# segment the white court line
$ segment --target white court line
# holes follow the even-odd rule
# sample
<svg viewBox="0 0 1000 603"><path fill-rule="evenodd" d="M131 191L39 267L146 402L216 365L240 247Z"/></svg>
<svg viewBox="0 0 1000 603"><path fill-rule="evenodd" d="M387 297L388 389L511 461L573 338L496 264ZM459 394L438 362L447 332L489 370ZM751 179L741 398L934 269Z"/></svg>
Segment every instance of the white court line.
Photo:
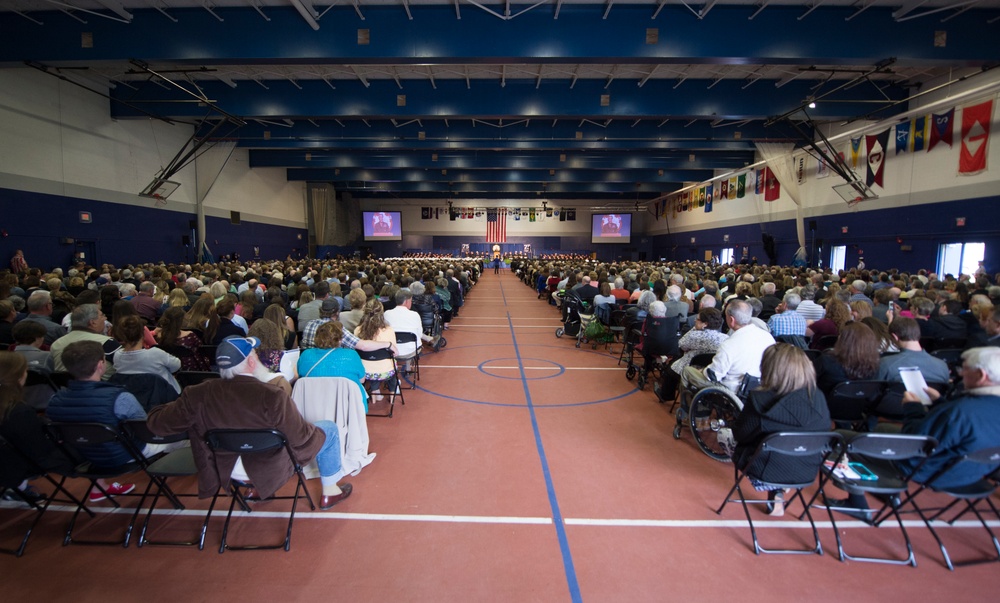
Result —
<svg viewBox="0 0 1000 603"><path fill-rule="evenodd" d="M475 325L465 324L459 324L452 326L452 329L473 328L498 328L509 329L510 327L506 324L479 324ZM513 329L549 329L556 328L563 325L560 323L554 323L550 325L531 326L529 325L514 325Z"/></svg>
<svg viewBox="0 0 1000 603"><path fill-rule="evenodd" d="M518 370L522 368L525 370L558 370L560 367L552 366L543 367L497 366L489 365L488 369L501 369ZM437 365L421 364L420 369L430 368L465 369L479 369L479 365ZM608 371L621 371L621 367L561 367L565 370L580 370L595 371L599 370Z"/></svg>
<svg viewBox="0 0 1000 603"><path fill-rule="evenodd" d="M550 517L481 516L418 514L351 513L334 512L297 512L295 516L316 519L336 519L366 521L386 521L444 523L528 525L551 525L554 520ZM744 520L668 520L632 519L565 518L563 524L573 526L617 527L694 528L746 528L749 524ZM754 525L760 528L788 528L811 529L809 522L788 520L778 521L762 521ZM287 518L288 511L263 511L255 508L251 516L238 511L234 512L242 519L258 517L263 518ZM206 510L192 510L156 509L153 513L159 516L193 516L204 517ZM935 528L982 528L978 521L964 520L951 525L943 521L933 521ZM103 508L87 506L96 513L111 514L132 514L135 508ZM838 528L860 528L879 529L864 522L844 520L837 523ZM48 511L73 512L76 507L64 505L51 505ZM917 520L904 520L904 527L915 528L924 527L924 522ZM831 522L815 521L817 528L833 528ZM27 508L17 503L3 503L0 508ZM224 517L228 511L224 509L215 509L212 517ZM986 522L992 528L1000 527L1000 520Z"/></svg>

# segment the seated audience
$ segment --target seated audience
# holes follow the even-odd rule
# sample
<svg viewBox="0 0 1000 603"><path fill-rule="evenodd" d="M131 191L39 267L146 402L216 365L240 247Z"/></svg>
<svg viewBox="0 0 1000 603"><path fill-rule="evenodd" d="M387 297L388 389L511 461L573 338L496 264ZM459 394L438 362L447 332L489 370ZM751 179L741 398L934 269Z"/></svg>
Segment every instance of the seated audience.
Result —
<svg viewBox="0 0 1000 603"><path fill-rule="evenodd" d="M58 472L72 469L73 464L60 454L46 434L46 428L36 409L25 403L23 390L27 377L28 365L25 356L6 351L0 351L0 436L43 469ZM42 501L47 497L29 485L29 480L37 476L33 466L16 453L8 454L6 448L0 448L0 483L19 490L21 496L30 501L37 502ZM11 494L4 493L4 500L22 500Z"/></svg>
<svg viewBox="0 0 1000 603"><path fill-rule="evenodd" d="M314 337L315 346L301 351L297 366L297 371L300 378L317 377L344 377L355 381L364 394L366 412L368 403L368 393L364 386L365 378L365 369L357 352L340 346L344 333L342 324L337 321L329 321L319 326Z"/></svg>
<svg viewBox="0 0 1000 603"><path fill-rule="evenodd" d="M757 457L753 466L747 467L759 443L770 434L787 431L830 431L831 419L824 394L817 387L814 369L804 351L794 345L778 343L763 350L760 368L761 383L759 388L751 391L742 411L733 425L732 434L736 442L732 460L739 470L747 469L755 488L768 490L769 511L772 516L784 515L783 490L769 489L763 484L767 482L794 482L807 481L815 475L818 459L810 457L773 456L766 452Z"/></svg>
<svg viewBox="0 0 1000 603"><path fill-rule="evenodd" d="M103 348L107 360L106 369L108 378L115 371L111 362L113 355L121 346L117 341L105 334L106 322L106 317L96 304L84 304L76 306L71 315L71 322L72 330L52 344L51 349L55 370L60 371L68 370L62 361L61 356L64 349L73 343L81 341L92 341L97 343Z"/></svg>
<svg viewBox="0 0 1000 603"><path fill-rule="evenodd" d="M202 344L201 338L197 332L182 328L185 318L185 313L182 307L170 307L163 313L158 326L154 333L160 347L165 351L179 358L181 362L181 370L188 371L209 371L211 366L210 359L202 354L199 348Z"/></svg>
<svg viewBox="0 0 1000 603"><path fill-rule="evenodd" d="M785 293L783 300L775 309L775 313L771 316L767 323L769 330L774 337L785 336L805 336L807 327L805 319L796 312L801 300L797 293Z"/></svg>
<svg viewBox="0 0 1000 603"><path fill-rule="evenodd" d="M181 369L181 360L176 357L157 347L145 348L143 341L146 328L141 318L137 315L123 317L115 323L113 332L116 339L121 342L123 347L116 351L113 357L116 373L128 375L137 374L153 374L165 380L179 395L181 388L173 374Z"/></svg>
<svg viewBox="0 0 1000 603"><path fill-rule="evenodd" d="M677 385L680 381L681 375L694 357L700 354L714 354L728 335L721 333L723 322L723 314L715 308L708 308L701 310L696 317L694 328L688 331L678 342L678 346L683 355L662 372L661 382L654 386L654 390L661 402L675 398Z"/></svg>
<svg viewBox="0 0 1000 603"><path fill-rule="evenodd" d="M849 306L834 296L825 304L826 312L824 318L809 324L805 333L810 339L810 349L819 350L823 349L821 341L824 337L837 335L842 327L851 320L852 316Z"/></svg>
<svg viewBox="0 0 1000 603"><path fill-rule="evenodd" d="M389 342L395 345L395 332L385 320L383 306L377 299L372 299L365 304L363 317L354 334L361 339L382 342ZM390 390L398 389L398 385L392 359L372 361L366 360L362 362L365 369L365 378L374 401L378 402L383 398L379 391L383 384L387 384Z"/></svg>
<svg viewBox="0 0 1000 603"><path fill-rule="evenodd" d="M712 384L716 381L737 392L744 375L748 374L754 377L760 377L760 363L764 350L775 343L774 338L767 332L755 327L751 322L752 312L748 303L741 300L733 300L725 311L725 318L730 330L729 336L718 348L711 364L703 370L687 366L682 375L682 380L685 387L700 389Z"/></svg>
<svg viewBox="0 0 1000 603"><path fill-rule="evenodd" d="M27 299L27 303L28 315L22 320L29 320L36 321L45 326L47 332L43 344L51 346L55 340L65 335L68 331L51 318L53 311L53 303L51 295L49 291L35 290Z"/></svg>
<svg viewBox="0 0 1000 603"><path fill-rule="evenodd" d="M291 350L297 347L298 340L294 325L292 318L287 315L283 306L279 304L271 304L264 312L263 318L272 322L279 326L280 331L282 335L282 339L285 350Z"/></svg>
<svg viewBox="0 0 1000 603"><path fill-rule="evenodd" d="M881 360L879 371L876 378L880 380L894 382L903 382L899 370L903 368L914 367L920 369L925 381L929 383L948 383L950 375L946 362L932 356L923 350L919 343L920 333L916 320L905 317L892 318L892 313L890 312L889 332L900 349L899 353L884 356Z"/></svg>
<svg viewBox="0 0 1000 603"><path fill-rule="evenodd" d="M204 442L204 434L211 429L277 429L287 438L296 462L304 465L315 457L321 476L322 487L321 510L327 510L351 495L352 487L348 482L339 487L337 482L345 476L341 466L339 432L335 423L321 420L314 426L303 419L286 391L274 384L263 382L255 376L262 367L254 351L256 341L252 338L228 338L218 346L216 360L222 378L208 381L185 390L177 401L154 408L146 422L153 432L163 435L185 432L191 434L191 446L198 472L199 496L204 499L215 495L220 487L225 488L239 457L236 453L212 452ZM246 455L243 464L253 486L251 498L269 498L293 476L293 467L283 455Z"/></svg>
<svg viewBox="0 0 1000 603"><path fill-rule="evenodd" d="M852 322L844 325L832 350L827 350L814 361L817 384L820 390L829 395L836 385L845 381L874 380L879 370L880 354L880 338L865 324Z"/></svg>

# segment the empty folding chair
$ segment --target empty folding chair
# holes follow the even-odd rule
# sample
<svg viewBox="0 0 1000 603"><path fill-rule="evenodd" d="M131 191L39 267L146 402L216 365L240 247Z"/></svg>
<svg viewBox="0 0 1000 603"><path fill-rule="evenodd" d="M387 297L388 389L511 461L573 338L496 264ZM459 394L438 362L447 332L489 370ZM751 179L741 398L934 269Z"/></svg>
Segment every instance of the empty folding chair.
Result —
<svg viewBox="0 0 1000 603"><path fill-rule="evenodd" d="M813 484L825 459L834 453L838 454L843 446L843 436L834 432L780 432L766 436L759 444L744 469L735 468L735 485L729 490L723 503L716 512L720 514L727 503L738 501L742 504L751 532L755 553L814 554L822 555L822 547L817 529L809 510L809 506L802 494L803 489ZM769 499L747 500L740 485L748 477L767 490L790 489L794 490L786 505L798 498L804 509L804 516L808 518L813 532L814 546L806 549L766 549L760 546L748 504L770 504ZM797 465L795 473L809 478L792 481L770 481L750 473L756 461L767 454L767 466L779 465L782 457L799 461L807 458L812 468ZM739 499L730 498L735 491ZM822 480L818 491L822 492Z"/></svg>
<svg viewBox="0 0 1000 603"><path fill-rule="evenodd" d="M283 548L289 552L294 517L298 500L303 494L313 511L316 508L307 487L302 465L297 462L284 434L276 430L256 430L221 429L208 431L205 435L205 443L213 452L224 451L244 457L259 454L271 455L283 449L294 467L296 486L293 496L272 496L263 500L273 500L286 499L292 500L285 540L281 543L272 545L251 545L233 546L228 543L228 531L234 508L238 502L246 513L252 512L247 504L247 493L253 486L249 483L233 479L228 476L219 475L220 489L225 488L232 498L223 529L219 553L223 554L225 550L262 550ZM199 548L203 548L209 520L220 492L217 490L204 521Z"/></svg>
<svg viewBox="0 0 1000 603"><path fill-rule="evenodd" d="M190 546L199 544L199 539L188 541L160 541L148 540L146 536L152 515L161 496L166 496L178 511L185 508L179 496L196 496L196 494L177 494L167 485L167 480L172 477L187 477L197 475L197 469L190 446L184 446L157 458L146 467L146 472L151 478L143 494L136 512L137 514L147 499L151 490L155 487L152 500L149 506L138 537L137 546L141 548L144 544L163 545ZM123 422L123 427L138 441L145 444L169 444L188 440L188 433L183 433L166 436L159 436L152 433L143 419Z"/></svg>

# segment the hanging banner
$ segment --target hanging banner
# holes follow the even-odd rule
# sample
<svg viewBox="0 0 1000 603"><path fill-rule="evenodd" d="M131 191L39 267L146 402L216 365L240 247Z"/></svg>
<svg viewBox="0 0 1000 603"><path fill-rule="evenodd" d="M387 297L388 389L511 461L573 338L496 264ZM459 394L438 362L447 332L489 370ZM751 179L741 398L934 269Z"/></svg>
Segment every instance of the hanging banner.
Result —
<svg viewBox="0 0 1000 603"><path fill-rule="evenodd" d="M871 186L874 184L884 188L884 168L887 148L890 131L887 129L882 132L874 135L865 135L867 158L867 172L866 185Z"/></svg>
<svg viewBox="0 0 1000 603"><path fill-rule="evenodd" d="M972 175L979 173L987 169L987 155L990 127L993 109L993 99L986 102L971 106L964 107L962 111L961 142L959 165L959 174Z"/></svg>

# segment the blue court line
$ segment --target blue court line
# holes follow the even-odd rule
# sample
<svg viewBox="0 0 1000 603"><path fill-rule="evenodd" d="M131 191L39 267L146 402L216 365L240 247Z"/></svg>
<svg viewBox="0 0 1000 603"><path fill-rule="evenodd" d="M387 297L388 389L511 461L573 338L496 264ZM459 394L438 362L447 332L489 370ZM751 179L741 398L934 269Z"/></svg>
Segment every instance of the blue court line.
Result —
<svg viewBox="0 0 1000 603"><path fill-rule="evenodd" d="M540 459L541 465L558 540L563 561L564 569L572 603L583 603L569 545L564 522L561 514L544 448L542 442L536 415L529 389L528 380L523 365L511 317L508 310L507 317L515 354L518 362L525 397L530 416L536 446ZM501 293L503 288L501 281Z"/></svg>

